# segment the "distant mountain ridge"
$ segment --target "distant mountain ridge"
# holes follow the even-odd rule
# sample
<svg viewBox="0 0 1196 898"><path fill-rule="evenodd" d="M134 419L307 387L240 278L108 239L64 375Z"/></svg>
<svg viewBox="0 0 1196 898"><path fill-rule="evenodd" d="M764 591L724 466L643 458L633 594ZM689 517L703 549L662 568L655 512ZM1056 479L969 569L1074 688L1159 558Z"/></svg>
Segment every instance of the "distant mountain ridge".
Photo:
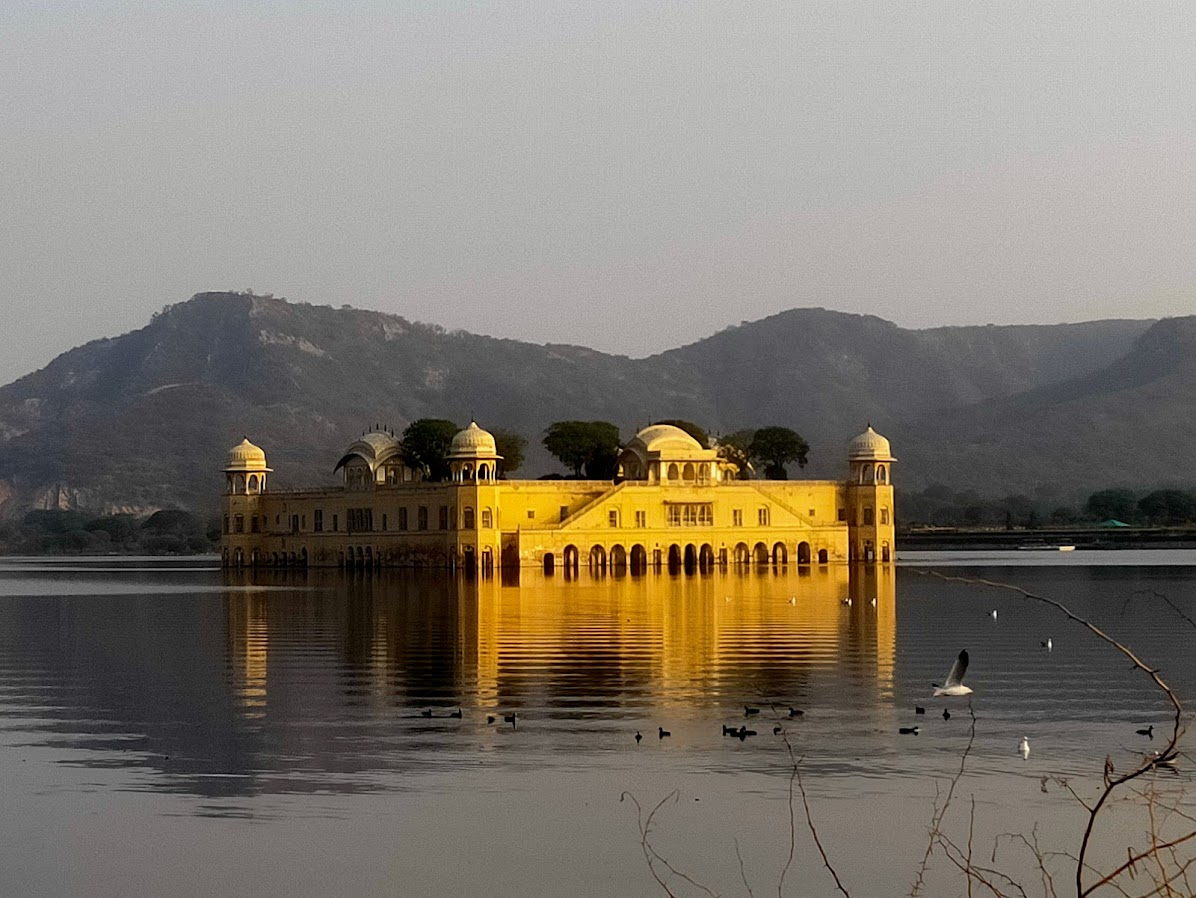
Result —
<svg viewBox="0 0 1196 898"><path fill-rule="evenodd" d="M44 368L0 389L0 504L9 509L70 506L93 510L215 507L226 449L246 434L267 450L277 487L326 483L342 448L374 423L400 430L415 418L433 416L519 431L530 439L527 476L560 469L538 446L545 425L566 418L605 418L621 426L625 440L651 419L687 417L716 432L774 423L795 428L812 444L809 476L841 476L845 441L870 422L893 439L899 484L914 488L933 481L995 494L1042 489L1077 490L1092 482L1152 486L1186 477L1171 446L1192 445L1196 318L1100 321L1067 325L904 329L877 317L801 308L726 329L703 340L641 360L575 346L535 344L457 332L378 312L310 305L244 294L210 292L166 308L140 330L64 352Z"/></svg>

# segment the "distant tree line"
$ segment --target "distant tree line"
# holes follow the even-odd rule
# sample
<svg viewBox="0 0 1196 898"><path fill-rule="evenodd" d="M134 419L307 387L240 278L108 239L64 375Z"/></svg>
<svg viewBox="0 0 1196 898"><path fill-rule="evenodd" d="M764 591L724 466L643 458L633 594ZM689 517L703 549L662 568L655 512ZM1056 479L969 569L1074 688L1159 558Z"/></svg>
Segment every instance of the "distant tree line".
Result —
<svg viewBox="0 0 1196 898"><path fill-rule="evenodd" d="M1067 504L1036 499L1023 494L1012 494L999 499L984 497L972 490L956 490L941 484L933 484L918 492L897 491L897 520L904 526L922 525L975 528L1031 529L1092 525L1112 521L1139 526L1182 526L1196 523L1196 490L1158 489L1148 492L1117 488L1102 489L1089 495L1086 500Z"/></svg>
<svg viewBox="0 0 1196 898"><path fill-rule="evenodd" d="M147 517L124 514L94 516L71 510L35 510L27 513L21 521L0 524L0 555L80 555L113 554L178 555L210 553L217 550L220 531L217 519L203 520L183 510L161 510Z"/></svg>

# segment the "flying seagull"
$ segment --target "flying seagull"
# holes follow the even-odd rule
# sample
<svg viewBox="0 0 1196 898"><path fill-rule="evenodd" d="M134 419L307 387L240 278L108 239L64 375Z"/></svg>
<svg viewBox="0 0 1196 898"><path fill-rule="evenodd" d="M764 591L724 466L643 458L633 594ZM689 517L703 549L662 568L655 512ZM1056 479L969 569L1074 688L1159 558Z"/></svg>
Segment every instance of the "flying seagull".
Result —
<svg viewBox="0 0 1196 898"><path fill-rule="evenodd" d="M943 686L934 685L933 697L946 696L960 696L971 694L974 690L962 684L969 662L968 654L966 649L961 651L951 669Z"/></svg>

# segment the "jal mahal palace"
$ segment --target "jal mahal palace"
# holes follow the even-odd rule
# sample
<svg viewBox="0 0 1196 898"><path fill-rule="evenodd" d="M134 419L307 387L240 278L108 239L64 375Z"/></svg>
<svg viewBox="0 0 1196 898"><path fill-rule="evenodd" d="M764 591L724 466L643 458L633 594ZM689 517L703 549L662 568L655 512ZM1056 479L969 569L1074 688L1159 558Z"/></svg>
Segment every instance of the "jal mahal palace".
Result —
<svg viewBox="0 0 1196 898"><path fill-rule="evenodd" d="M335 468L343 480L337 487L271 491L265 451L246 439L228 453L223 515L222 562L227 567L278 566L367 568L384 567L438 567L493 572L496 567L607 571L702 570L731 565L827 565L854 562L887 564L895 558L891 443L870 426L845 447L846 480L739 480L736 466L677 427L661 423L644 428L621 450L614 481L500 479L495 437L473 422L454 436L448 458L451 479L435 483L403 462L401 440L384 430L367 433L347 447Z"/></svg>

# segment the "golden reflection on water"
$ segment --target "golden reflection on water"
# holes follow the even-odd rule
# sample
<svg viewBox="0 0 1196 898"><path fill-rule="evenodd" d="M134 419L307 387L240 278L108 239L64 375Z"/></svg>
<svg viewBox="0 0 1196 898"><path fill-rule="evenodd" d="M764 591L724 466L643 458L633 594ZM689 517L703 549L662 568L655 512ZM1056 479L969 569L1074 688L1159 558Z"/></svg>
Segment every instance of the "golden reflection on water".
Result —
<svg viewBox="0 0 1196 898"><path fill-rule="evenodd" d="M658 708L693 704L697 696L710 701L792 694L792 684L821 672L831 678L843 663L851 664L854 683L865 683L877 701L893 694L896 628L894 570L890 567L824 567L720 571L707 574L679 575L549 577L525 570L517 583L501 578L475 579L438 573L385 572L369 573L309 572L228 574L230 582L269 581L270 591L230 591L225 598L231 668L241 706L252 714L264 709L274 641L283 640L285 651L310 656L315 644L333 641L343 670L349 671L362 692L382 702L448 697L477 708L498 710L531 704L562 708L611 707L648 695Z"/></svg>
<svg viewBox="0 0 1196 898"><path fill-rule="evenodd" d="M250 591L235 594L235 600L226 601L227 627L229 646L229 664L239 705L244 709L244 716L250 719L261 718L266 707L269 639L268 624L268 601L264 592Z"/></svg>

